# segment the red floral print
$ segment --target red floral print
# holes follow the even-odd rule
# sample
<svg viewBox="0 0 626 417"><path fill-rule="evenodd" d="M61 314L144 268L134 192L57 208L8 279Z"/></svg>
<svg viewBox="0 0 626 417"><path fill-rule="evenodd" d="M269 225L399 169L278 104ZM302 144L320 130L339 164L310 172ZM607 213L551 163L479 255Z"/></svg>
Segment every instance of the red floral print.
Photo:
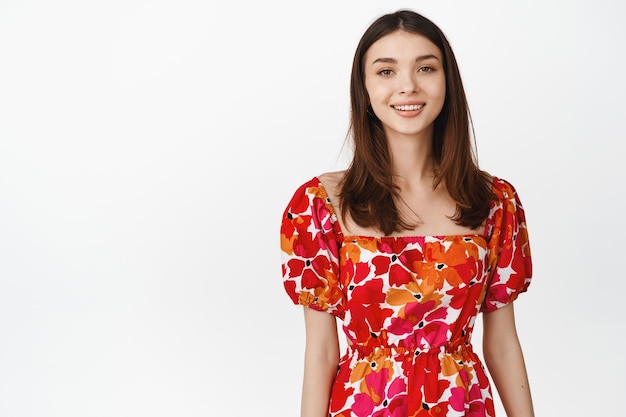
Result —
<svg viewBox="0 0 626 417"><path fill-rule="evenodd" d="M330 417L384 417L449 416L494 417L494 408L489 380L479 359L472 349L470 342L476 315L493 311L515 300L530 284L532 268L524 212L514 188L502 179L494 178L493 190L499 199L492 204L483 235L389 237L344 236L325 189L316 177L297 190L285 211L281 227L282 265L284 288L294 303L330 313L343 320L343 328L349 343L333 383L329 411Z"/></svg>

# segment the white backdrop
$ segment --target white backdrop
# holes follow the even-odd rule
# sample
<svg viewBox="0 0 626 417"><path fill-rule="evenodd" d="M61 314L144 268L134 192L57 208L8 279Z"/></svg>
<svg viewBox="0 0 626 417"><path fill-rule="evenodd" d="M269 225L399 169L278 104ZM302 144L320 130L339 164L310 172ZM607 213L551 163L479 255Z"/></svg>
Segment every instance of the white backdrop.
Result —
<svg viewBox="0 0 626 417"><path fill-rule="evenodd" d="M623 58L625 3L615 0L530 0L515 2L457 0L317 2L270 1L136 0L81 1L1 0L0 5L0 417L291 416L298 415L303 346L302 312L288 300L282 288L278 235L281 212L298 185L321 172L345 168L346 153L342 148L348 122L348 83L352 54L363 31L377 15L406 7L421 11L442 27L457 54L475 123L481 167L515 184L527 211L535 269L534 283L515 305L538 416L622 416L625 318L623 256L625 177L624 110L626 64ZM480 346L480 326L474 340Z"/></svg>

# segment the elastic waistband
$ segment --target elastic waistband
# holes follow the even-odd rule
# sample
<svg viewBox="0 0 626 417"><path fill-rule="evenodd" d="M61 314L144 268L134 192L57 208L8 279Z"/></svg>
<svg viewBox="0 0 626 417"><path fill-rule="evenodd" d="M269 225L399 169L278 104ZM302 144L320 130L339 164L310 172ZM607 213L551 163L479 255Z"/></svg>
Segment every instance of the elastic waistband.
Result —
<svg viewBox="0 0 626 417"><path fill-rule="evenodd" d="M360 345L356 344L348 345L348 351L361 357L367 357L376 354L381 354L387 356L402 356L409 355L418 356L423 354L430 355L437 355L441 353L452 354L459 354L463 356L469 354L473 354L472 345L467 341L455 341L439 346L415 346L375 345Z"/></svg>

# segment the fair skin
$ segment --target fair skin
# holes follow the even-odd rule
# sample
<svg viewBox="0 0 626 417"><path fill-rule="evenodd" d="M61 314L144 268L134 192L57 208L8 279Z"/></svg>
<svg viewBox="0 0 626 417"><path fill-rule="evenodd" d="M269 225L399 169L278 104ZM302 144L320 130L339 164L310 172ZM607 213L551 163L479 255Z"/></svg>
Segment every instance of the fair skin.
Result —
<svg viewBox="0 0 626 417"><path fill-rule="evenodd" d="M306 332L306 342L304 360L304 369L301 402L301 417L327 417L330 398L331 386L336 372L339 359L339 350L336 320L334 316L325 312L321 312L305 307L304 312Z"/></svg>
<svg viewBox="0 0 626 417"><path fill-rule="evenodd" d="M433 123L444 103L446 86L441 51L425 37L403 31L396 31L376 41L368 50L365 57L365 84L373 111L382 122L392 156L394 179L399 187L402 215L416 225L414 229L394 233L393 236L414 235L453 235L483 233L483 230L474 230L456 224L451 218L455 213L456 205L442 185L433 190L434 165L431 156L432 150ZM532 402L524 360L515 326L513 303L494 312L483 314L483 349L486 363L508 416L523 417L534 417ZM328 313L305 309L306 345L301 417L327 417L331 387L339 359L336 318ZM344 223L338 206L334 205L344 235L381 236L380 230L358 226L347 217ZM323 174L319 177L334 204L338 201L339 185L343 172Z"/></svg>

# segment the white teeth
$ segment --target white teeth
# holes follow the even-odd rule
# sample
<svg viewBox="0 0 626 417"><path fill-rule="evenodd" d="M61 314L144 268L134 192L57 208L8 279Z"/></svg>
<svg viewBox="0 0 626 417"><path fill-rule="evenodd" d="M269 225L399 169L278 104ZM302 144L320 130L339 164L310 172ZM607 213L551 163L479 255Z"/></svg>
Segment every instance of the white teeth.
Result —
<svg viewBox="0 0 626 417"><path fill-rule="evenodd" d="M418 105L407 105L393 106L395 109L403 111L413 111L421 109L424 105L422 104Z"/></svg>

